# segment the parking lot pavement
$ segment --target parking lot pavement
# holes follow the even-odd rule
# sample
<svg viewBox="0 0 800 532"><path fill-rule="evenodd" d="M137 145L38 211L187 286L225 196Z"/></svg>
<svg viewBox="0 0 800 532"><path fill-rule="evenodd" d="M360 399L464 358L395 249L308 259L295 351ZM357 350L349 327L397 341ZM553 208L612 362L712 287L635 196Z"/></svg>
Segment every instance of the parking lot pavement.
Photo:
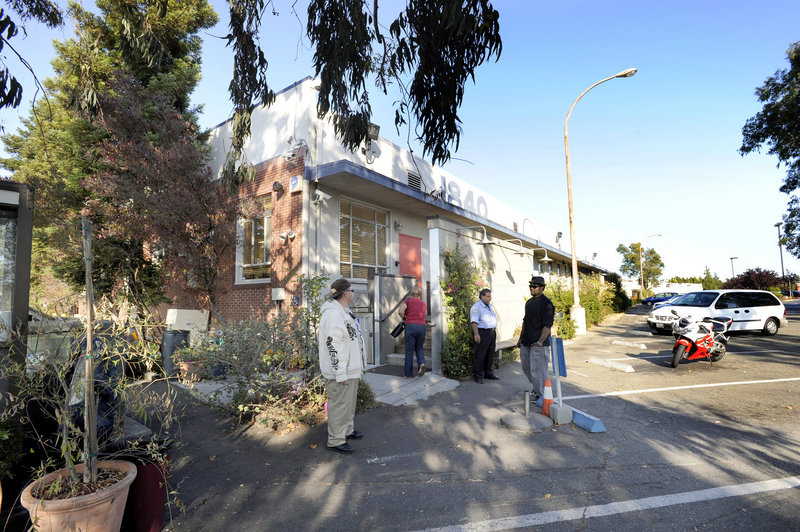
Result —
<svg viewBox="0 0 800 532"><path fill-rule="evenodd" d="M365 438L352 442L357 451L349 457L325 451L325 424L289 435L270 434L255 427L227 428L228 422L203 405L188 410L183 426L185 444L175 456L173 476L188 512L175 521L169 530L348 530L402 531L444 528L451 530L499 530L547 525L552 530L789 530L797 528L800 450L800 379L800 361L800 316L791 317L789 327L776 336L738 335L731 339L732 353L715 365L701 360L674 368L654 357L669 351L672 338L665 336L644 339L649 348L641 351L610 343L630 331L642 329L643 313L618 316L565 346L568 376L562 382L567 402L601 418L609 430L596 434L565 426L526 435L503 428L500 417L521 406L521 395L528 385L518 362L502 366L499 380L483 385L470 381L407 406L381 406L357 416L355 422ZM585 362L589 356L627 357L637 370L625 374Z"/></svg>

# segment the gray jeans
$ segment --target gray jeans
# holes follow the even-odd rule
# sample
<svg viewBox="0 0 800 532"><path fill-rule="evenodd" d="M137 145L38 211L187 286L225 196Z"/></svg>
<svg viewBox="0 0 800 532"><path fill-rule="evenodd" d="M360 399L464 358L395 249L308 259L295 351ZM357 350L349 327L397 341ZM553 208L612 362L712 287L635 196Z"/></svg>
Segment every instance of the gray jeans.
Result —
<svg viewBox="0 0 800 532"><path fill-rule="evenodd" d="M346 442L346 436L354 431L354 417L359 379L347 379L347 385L338 382L334 379L328 379L326 385L328 400L328 436L327 445L332 447L340 445Z"/></svg>
<svg viewBox="0 0 800 532"><path fill-rule="evenodd" d="M539 396L544 395L545 379L547 378L549 363L548 357L549 347L540 347L520 345L520 358L523 371L533 387L533 392Z"/></svg>

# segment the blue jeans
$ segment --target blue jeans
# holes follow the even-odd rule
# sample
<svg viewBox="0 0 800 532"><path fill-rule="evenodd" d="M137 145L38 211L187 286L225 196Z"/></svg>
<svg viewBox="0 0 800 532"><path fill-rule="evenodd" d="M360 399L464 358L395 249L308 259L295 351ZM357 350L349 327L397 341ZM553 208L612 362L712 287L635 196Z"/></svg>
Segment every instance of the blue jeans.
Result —
<svg viewBox="0 0 800 532"><path fill-rule="evenodd" d="M405 355L404 374L408 377L413 377L413 360L415 352L418 366L423 365L425 361L424 357L423 346L426 336L426 326L419 324L406 324L405 329Z"/></svg>

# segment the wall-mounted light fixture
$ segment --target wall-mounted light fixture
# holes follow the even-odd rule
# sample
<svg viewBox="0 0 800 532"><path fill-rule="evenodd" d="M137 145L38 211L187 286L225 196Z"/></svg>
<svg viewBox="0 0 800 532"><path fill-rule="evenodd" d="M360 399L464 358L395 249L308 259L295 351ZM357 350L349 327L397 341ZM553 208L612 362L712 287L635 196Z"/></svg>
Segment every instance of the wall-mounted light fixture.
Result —
<svg viewBox="0 0 800 532"><path fill-rule="evenodd" d="M287 230L280 234L279 237L281 241L281 244L286 244L288 240L289 241L293 241L295 239L296 235L292 230Z"/></svg>
<svg viewBox="0 0 800 532"><path fill-rule="evenodd" d="M401 222L397 220L395 220L393 224L394 230L399 232L400 231L403 229L403 226Z"/></svg>
<svg viewBox="0 0 800 532"><path fill-rule="evenodd" d="M480 245L490 245L494 243L489 238L485 227L480 225L475 226L459 227L456 229L457 235L461 235L460 231L463 229L483 229L483 238L477 243Z"/></svg>
<svg viewBox="0 0 800 532"><path fill-rule="evenodd" d="M533 248L532 252L534 252L537 250L542 250L545 252L545 256L543 258L538 261L540 262L553 262L553 259L549 258L547 254L547 249L543 248ZM535 253L534 256L535 258Z"/></svg>
<svg viewBox="0 0 800 532"><path fill-rule="evenodd" d="M380 126L370 123L368 127L367 139L365 140L365 144L361 151L365 154L371 151L371 145L373 140L377 140L379 138Z"/></svg>
<svg viewBox="0 0 800 532"><path fill-rule="evenodd" d="M592 260L595 260L598 254L599 253L594 252L592 255Z"/></svg>
<svg viewBox="0 0 800 532"><path fill-rule="evenodd" d="M506 240L501 240L495 243L491 243L502 247L501 244L507 242L509 243L514 242L518 242L518 247L513 253L520 256L530 255L529 251L523 247L521 239L508 239Z"/></svg>
<svg viewBox="0 0 800 532"><path fill-rule="evenodd" d="M277 193L283 191L283 184L278 181L275 181L272 186L272 190Z"/></svg>

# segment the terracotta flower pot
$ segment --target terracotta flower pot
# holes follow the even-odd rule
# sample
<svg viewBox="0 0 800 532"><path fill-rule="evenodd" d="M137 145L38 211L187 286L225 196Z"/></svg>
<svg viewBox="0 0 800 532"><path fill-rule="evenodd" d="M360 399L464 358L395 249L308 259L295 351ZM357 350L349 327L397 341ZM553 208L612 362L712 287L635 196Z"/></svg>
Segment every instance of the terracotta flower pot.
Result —
<svg viewBox="0 0 800 532"><path fill-rule="evenodd" d="M68 476L69 472L66 468L49 474L27 486L21 495L20 502L30 513L35 530L43 532L119 532L129 488L137 473L135 464L123 461L100 461L97 469L111 469L125 472L126 476L115 484L97 492L68 499L46 501L33 497L32 490L42 485L47 485L57 478ZM77 466L78 473L83 471L83 464Z"/></svg>

